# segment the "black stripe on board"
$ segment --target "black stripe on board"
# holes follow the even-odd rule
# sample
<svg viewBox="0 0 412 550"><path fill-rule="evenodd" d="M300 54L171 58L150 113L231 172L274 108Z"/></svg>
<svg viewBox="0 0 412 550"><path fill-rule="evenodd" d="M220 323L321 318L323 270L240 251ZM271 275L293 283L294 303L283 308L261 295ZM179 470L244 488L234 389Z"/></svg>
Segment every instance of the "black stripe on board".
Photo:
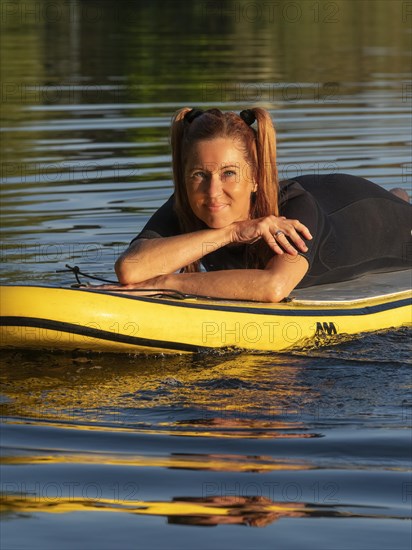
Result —
<svg viewBox="0 0 412 550"><path fill-rule="evenodd" d="M151 303L170 305L177 307L189 308L205 310L245 313L261 315L302 316L311 316L316 317L320 315L352 316L356 316L376 313L406 306L412 304L412 298L410 297L388 302L383 304L356 306L349 308L336 309L332 308L326 308L307 309L302 306L297 307L294 309L275 309L245 306L221 305L217 303L210 305L204 303L200 304L176 300L172 301L167 299L136 296L131 296L113 295L109 295L118 298L129 299ZM96 293L102 293L108 297L108 292L90 291Z"/></svg>
<svg viewBox="0 0 412 550"><path fill-rule="evenodd" d="M91 327L87 327L70 323L44 319L16 316L4 316L0 318L0 326L28 327L37 328L75 334L87 337L114 342L117 342L139 346L145 346L149 348L156 348L168 350L191 352L193 353L210 349L210 347L204 346L195 346L193 345L154 339L143 338L135 336L118 334Z"/></svg>

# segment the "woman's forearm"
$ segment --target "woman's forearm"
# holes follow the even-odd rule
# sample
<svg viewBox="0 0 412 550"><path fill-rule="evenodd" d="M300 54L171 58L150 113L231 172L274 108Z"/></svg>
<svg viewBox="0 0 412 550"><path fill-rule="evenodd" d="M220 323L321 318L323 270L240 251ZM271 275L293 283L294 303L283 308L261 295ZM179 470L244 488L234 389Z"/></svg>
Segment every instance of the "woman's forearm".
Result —
<svg viewBox="0 0 412 550"><path fill-rule="evenodd" d="M144 282L143 287L160 289L164 288L173 289L184 293L230 299L249 300L264 302L278 302L289 295L304 276L308 269L308 261L300 255L291 260L285 256L274 256L265 269L242 269L195 273L172 274L158 277Z"/></svg>
<svg viewBox="0 0 412 550"><path fill-rule="evenodd" d="M120 256L115 265L116 273L120 284L137 284L160 276L172 274L212 252L231 243L251 243L259 239L263 239L276 256L282 256L297 257L297 248L304 252L308 249L299 232L307 239L312 238L308 229L297 220L290 220L273 216L268 216L263 218L239 221L218 229L206 229L194 232L170 237L150 239L138 239ZM236 292L243 292L239 287Z"/></svg>
<svg viewBox="0 0 412 550"><path fill-rule="evenodd" d="M117 259L115 269L120 284L129 284L138 283L159 276L173 273L190 264L200 259L207 254L231 242L231 231L227 228L220 229L207 229L181 235L163 238L137 240Z"/></svg>
<svg viewBox="0 0 412 550"><path fill-rule="evenodd" d="M267 270L251 269L246 270L238 269L212 272L191 273L173 274L159 277L151 281L146 281L145 286L151 286L152 281L155 285L155 288L167 288L174 289L183 293L229 299L250 300L265 302L277 302L283 299L282 285L274 283L273 277Z"/></svg>

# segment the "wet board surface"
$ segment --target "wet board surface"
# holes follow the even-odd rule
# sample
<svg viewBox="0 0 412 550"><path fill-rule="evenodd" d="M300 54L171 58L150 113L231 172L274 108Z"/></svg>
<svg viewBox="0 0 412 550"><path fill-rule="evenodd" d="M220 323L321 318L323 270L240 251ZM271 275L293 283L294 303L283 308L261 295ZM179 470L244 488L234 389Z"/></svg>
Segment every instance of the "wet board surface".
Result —
<svg viewBox="0 0 412 550"><path fill-rule="evenodd" d="M384 273L368 274L362 277L352 280L339 283L335 283L315 286L303 289L296 289L291 293L290 297L298 300L324 301L331 302L335 301L352 300L377 297L411 289L412 283L412 269L400 271Z"/></svg>

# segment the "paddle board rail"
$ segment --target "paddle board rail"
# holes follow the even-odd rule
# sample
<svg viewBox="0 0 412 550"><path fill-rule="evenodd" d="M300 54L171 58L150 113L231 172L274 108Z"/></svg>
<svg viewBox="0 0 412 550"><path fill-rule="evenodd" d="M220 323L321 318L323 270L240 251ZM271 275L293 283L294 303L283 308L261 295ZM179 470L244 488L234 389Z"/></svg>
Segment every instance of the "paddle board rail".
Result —
<svg viewBox="0 0 412 550"><path fill-rule="evenodd" d="M411 290L404 290L376 296L335 301L331 300L294 299L277 304L189 298L175 299L170 297L144 296L122 292L42 286L11 286L0 286L1 304L0 335L2 348L59 349L136 353L191 353L210 350L242 349L261 352L277 352L306 346L315 341L326 343L338 337L355 337L364 332L386 330L411 324Z"/></svg>

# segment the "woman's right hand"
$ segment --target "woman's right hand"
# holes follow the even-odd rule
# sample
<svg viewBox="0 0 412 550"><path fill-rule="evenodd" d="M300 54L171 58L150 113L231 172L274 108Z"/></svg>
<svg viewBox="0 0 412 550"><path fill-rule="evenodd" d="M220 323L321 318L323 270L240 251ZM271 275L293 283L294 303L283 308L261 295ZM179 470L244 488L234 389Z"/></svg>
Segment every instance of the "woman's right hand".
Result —
<svg viewBox="0 0 412 550"><path fill-rule="evenodd" d="M252 219L233 223L232 232L232 242L251 244L262 238L275 253L280 255L285 253L296 256L299 251L306 252L308 249L303 239L309 240L312 239L309 229L298 220L271 215L262 218Z"/></svg>

